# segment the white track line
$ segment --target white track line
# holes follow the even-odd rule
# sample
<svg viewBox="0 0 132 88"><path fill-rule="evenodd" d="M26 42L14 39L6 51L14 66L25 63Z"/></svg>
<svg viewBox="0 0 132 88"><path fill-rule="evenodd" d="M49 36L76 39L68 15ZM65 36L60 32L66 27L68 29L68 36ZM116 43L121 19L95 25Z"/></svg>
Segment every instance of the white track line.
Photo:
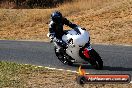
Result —
<svg viewBox="0 0 132 88"><path fill-rule="evenodd" d="M78 73L80 72L73 70L75 71L71 70L60 69L48 67L44 67L44 68L48 69L53 70L65 71L74 73ZM39 67L43 67L44 66L37 66ZM89 74L91 73L87 73L85 74Z"/></svg>
<svg viewBox="0 0 132 88"><path fill-rule="evenodd" d="M78 73L80 72L70 70L60 69L47 67L45 67L43 68L54 70L65 71L74 73ZM130 81L130 85L132 82L132 81ZM40 67L44 67L42 66L37 66ZM89 74L91 73L87 73L85 74Z"/></svg>
<svg viewBox="0 0 132 88"><path fill-rule="evenodd" d="M40 66L37 67L43 67L47 69L54 70L65 71L69 72L76 73L78 74L79 72L74 70L70 70L60 69L48 67ZM85 74L89 74L91 73L87 73Z"/></svg>
<svg viewBox="0 0 132 88"><path fill-rule="evenodd" d="M47 69L53 70L64 71L75 73L79 74L78 73L80 72L70 70L60 69L48 67L40 66L36 66L36 69L38 67L42 68L40 67L43 67ZM132 81L130 81L130 84L132 84ZM89 74L91 73L87 73L85 74ZM29 64L24 64L27 65ZM35 66L35 65L34 64L34 66Z"/></svg>
<svg viewBox="0 0 132 88"><path fill-rule="evenodd" d="M75 73L79 73L76 71L69 70L61 69L54 68L48 67L44 67L44 68L48 69L53 70L65 71ZM43 67L44 66L37 66L39 67Z"/></svg>

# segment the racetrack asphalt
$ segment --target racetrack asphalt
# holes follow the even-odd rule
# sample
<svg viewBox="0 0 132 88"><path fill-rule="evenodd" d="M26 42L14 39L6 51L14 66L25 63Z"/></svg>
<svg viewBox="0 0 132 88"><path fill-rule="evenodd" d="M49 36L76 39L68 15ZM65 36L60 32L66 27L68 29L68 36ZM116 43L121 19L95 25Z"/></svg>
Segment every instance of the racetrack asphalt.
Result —
<svg viewBox="0 0 132 88"><path fill-rule="evenodd" d="M78 67L76 66L71 66L63 65L57 58L54 53L54 48L53 44L52 44L45 42L26 41L14 41L4 40L0 40L0 61L4 61L13 62L24 64L30 64L34 65L43 66L60 69L71 70L78 70ZM90 65L87 65L86 72L90 73L91 74L128 74L132 75L132 46L113 45L107 45L95 44L91 46L99 53L102 58L104 63L104 67L103 70L97 70L93 69ZM84 67L86 67L85 65Z"/></svg>

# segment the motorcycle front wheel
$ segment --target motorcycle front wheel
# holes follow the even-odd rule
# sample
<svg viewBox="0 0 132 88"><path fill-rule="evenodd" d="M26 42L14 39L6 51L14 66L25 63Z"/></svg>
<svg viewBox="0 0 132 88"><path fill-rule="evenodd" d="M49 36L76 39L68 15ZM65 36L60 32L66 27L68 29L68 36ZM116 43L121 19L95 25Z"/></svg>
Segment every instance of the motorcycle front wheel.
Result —
<svg viewBox="0 0 132 88"><path fill-rule="evenodd" d="M93 49L91 50L90 51L90 60L89 61L92 66L96 69L99 70L103 69L103 62L99 54Z"/></svg>

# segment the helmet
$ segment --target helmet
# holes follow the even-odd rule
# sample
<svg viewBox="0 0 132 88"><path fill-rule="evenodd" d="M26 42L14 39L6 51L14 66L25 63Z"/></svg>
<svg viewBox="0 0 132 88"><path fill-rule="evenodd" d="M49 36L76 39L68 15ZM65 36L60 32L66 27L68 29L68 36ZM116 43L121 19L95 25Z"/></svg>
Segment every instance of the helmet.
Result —
<svg viewBox="0 0 132 88"><path fill-rule="evenodd" d="M62 21L62 14L58 11L56 11L51 14L51 19L56 23L58 23Z"/></svg>

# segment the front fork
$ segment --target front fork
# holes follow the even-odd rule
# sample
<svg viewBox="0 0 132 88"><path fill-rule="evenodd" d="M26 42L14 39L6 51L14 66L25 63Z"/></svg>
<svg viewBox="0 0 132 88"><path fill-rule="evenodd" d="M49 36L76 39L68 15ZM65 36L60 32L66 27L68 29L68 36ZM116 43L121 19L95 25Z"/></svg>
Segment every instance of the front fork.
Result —
<svg viewBox="0 0 132 88"><path fill-rule="evenodd" d="M93 48L92 48L90 44L89 44L84 47L80 49L79 54L81 58L87 61L89 61L91 59L90 52Z"/></svg>
<svg viewBox="0 0 132 88"><path fill-rule="evenodd" d="M89 46L85 48L84 47L83 54L86 58L90 58L90 50L92 50L92 48L93 47Z"/></svg>

